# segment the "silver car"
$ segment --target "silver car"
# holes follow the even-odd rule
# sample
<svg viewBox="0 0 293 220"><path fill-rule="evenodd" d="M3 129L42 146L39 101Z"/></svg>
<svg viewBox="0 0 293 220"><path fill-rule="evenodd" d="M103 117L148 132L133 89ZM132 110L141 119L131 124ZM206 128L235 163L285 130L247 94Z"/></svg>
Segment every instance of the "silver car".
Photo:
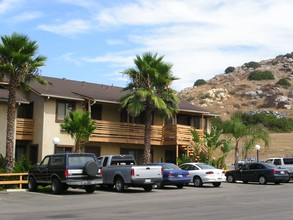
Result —
<svg viewBox="0 0 293 220"><path fill-rule="evenodd" d="M225 172L224 170L215 168L211 165L203 163L197 163L193 162L195 163L185 163L180 165L179 167L184 170L187 170L189 173L191 178L191 182L193 182L195 187L200 187L204 185L202 184L208 183L212 183L214 187L218 187L220 186L222 182L226 181Z"/></svg>

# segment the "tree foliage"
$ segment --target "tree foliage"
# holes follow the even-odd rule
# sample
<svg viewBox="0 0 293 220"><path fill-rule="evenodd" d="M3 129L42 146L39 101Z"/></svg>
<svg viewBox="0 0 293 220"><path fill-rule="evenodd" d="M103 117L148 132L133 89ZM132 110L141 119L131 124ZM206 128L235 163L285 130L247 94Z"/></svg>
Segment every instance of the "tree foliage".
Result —
<svg viewBox="0 0 293 220"><path fill-rule="evenodd" d="M75 111L69 112L69 115L64 118L64 122L60 125L62 129L63 129L74 139L75 143L74 149L72 150L75 152L81 152L81 150L82 144L86 142L95 129L94 122L91 118L89 112L81 111L82 110L77 110Z"/></svg>
<svg viewBox="0 0 293 220"><path fill-rule="evenodd" d="M291 85L291 84L286 78L282 78L279 80L277 80L279 81L275 84L278 85L286 87L290 87Z"/></svg>
<svg viewBox="0 0 293 220"><path fill-rule="evenodd" d="M260 67L261 66L258 62L252 61L251 61L247 63L244 63L244 66L248 68L251 68L256 69Z"/></svg>
<svg viewBox="0 0 293 220"><path fill-rule="evenodd" d="M13 33L11 36L7 35L1 36L0 51L0 79L7 80L8 84L6 86L8 92L7 115L6 149L6 172L11 172L13 167L13 161L14 153L13 155L14 139L15 128L16 106L16 90L20 88L24 89L28 89L28 83L34 80L42 84L45 84L45 82L39 74L39 67L44 66L47 57L37 55L38 46L36 41L31 41L28 36L16 33Z"/></svg>
<svg viewBox="0 0 293 220"><path fill-rule="evenodd" d="M123 91L129 92L120 98L121 109L126 109L129 114L134 117L138 116L144 112L145 118L144 147L144 163L151 163L151 130L152 116L154 111L158 112L161 117L166 118L171 118L175 112L177 112L179 100L175 90L171 89L171 85L174 80L178 80L173 75L171 69L172 69L172 65L163 61L163 56L158 57L157 54L145 53L141 56L138 56L134 59L135 67L125 70L123 74L127 75L130 81Z"/></svg>

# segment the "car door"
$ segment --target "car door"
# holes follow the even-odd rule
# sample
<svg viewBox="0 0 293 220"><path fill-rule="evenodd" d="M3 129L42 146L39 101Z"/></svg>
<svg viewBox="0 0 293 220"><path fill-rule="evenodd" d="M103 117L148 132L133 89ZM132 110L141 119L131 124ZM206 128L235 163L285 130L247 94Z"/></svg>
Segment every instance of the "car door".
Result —
<svg viewBox="0 0 293 220"><path fill-rule="evenodd" d="M249 164L244 164L236 175L237 175L236 178L237 180L244 181L249 181L250 175L250 168Z"/></svg>
<svg viewBox="0 0 293 220"><path fill-rule="evenodd" d="M37 182L47 182L49 181L49 177L48 168L50 160L50 156L46 156L38 166L36 167L35 172L34 174Z"/></svg>
<svg viewBox="0 0 293 220"><path fill-rule="evenodd" d="M247 174L248 180L246 181L257 182L259 178L259 176L260 174L262 170L261 171L261 167L260 164L254 163L250 164L249 165L249 169L248 176Z"/></svg>

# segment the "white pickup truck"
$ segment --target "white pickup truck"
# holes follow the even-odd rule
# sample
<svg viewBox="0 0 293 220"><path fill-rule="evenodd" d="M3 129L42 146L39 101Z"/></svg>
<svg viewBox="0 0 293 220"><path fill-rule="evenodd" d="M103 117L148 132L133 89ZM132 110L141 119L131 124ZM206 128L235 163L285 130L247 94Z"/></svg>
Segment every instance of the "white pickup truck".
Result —
<svg viewBox="0 0 293 220"><path fill-rule="evenodd" d="M106 186L110 188L114 186L117 192L122 192L128 187L143 187L145 191L150 191L162 182L162 166L137 166L134 157L131 155L107 155L98 157L98 164L100 168L100 172L102 176L102 185Z"/></svg>
<svg viewBox="0 0 293 220"><path fill-rule="evenodd" d="M267 163L271 163L277 166L277 167L287 169L289 171L290 179L288 180L293 179L293 157L288 158L290 157L283 158L279 157L281 158L270 158L265 161Z"/></svg>

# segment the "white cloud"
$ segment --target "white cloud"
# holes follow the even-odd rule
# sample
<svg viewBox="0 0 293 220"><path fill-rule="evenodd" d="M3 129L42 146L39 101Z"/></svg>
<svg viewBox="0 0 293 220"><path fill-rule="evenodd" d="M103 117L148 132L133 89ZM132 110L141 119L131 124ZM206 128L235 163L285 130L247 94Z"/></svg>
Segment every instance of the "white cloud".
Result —
<svg viewBox="0 0 293 220"><path fill-rule="evenodd" d="M60 35L67 36L72 36L78 33L84 33L90 30L91 27L88 21L80 20L76 19L78 20L72 20L68 21L65 23L50 25L43 24L38 26L38 28L46 31L55 33Z"/></svg>
<svg viewBox="0 0 293 220"><path fill-rule="evenodd" d="M16 6L17 5L18 5L20 1L18 0L2 0L0 3L0 14L5 13L9 11L14 9Z"/></svg>
<svg viewBox="0 0 293 220"><path fill-rule="evenodd" d="M77 66L81 65L81 62L77 59L73 57L73 53L68 53L64 54L57 58L63 60L67 62L73 63Z"/></svg>
<svg viewBox="0 0 293 220"><path fill-rule="evenodd" d="M10 18L10 20L11 22L20 23L29 21L34 20L43 16L43 13L38 11L31 11L29 12L24 12L19 14L15 16Z"/></svg>

